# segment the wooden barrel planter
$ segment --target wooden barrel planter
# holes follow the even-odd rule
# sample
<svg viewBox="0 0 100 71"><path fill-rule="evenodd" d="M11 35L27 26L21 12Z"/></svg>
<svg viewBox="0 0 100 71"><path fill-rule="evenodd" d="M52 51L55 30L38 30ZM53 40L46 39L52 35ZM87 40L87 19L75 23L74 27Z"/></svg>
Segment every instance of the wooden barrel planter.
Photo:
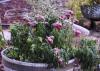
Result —
<svg viewBox="0 0 100 71"><path fill-rule="evenodd" d="M6 56L6 52L10 50L12 48L8 48L4 50L1 52L2 57L2 61L4 65L4 70L7 71L47 71L47 68L48 64L38 63L32 63L24 62L13 59L11 59Z"/></svg>
<svg viewBox="0 0 100 71"><path fill-rule="evenodd" d="M8 51L12 49L13 48L8 48L4 49L1 53L3 66L4 66L4 71L73 71L73 67L74 69L73 64L75 59L69 60L69 63L66 67L61 69L62 68L58 69L52 68L48 68L48 64L44 63L34 63L24 62L13 59L9 58L6 56L7 52Z"/></svg>

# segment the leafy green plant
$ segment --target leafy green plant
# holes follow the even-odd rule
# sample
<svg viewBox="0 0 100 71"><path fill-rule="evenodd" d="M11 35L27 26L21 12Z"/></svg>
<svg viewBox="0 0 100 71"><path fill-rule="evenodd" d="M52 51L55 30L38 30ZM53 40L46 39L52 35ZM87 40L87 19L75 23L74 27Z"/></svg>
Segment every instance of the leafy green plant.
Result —
<svg viewBox="0 0 100 71"><path fill-rule="evenodd" d="M96 42L97 41L93 40L92 40L85 39L81 40L80 44L81 42L81 46L79 49L78 47L75 53L75 57L78 58L81 65L81 67L83 70L84 71L94 71L94 69L93 69L96 64L97 53L96 48Z"/></svg>
<svg viewBox="0 0 100 71"><path fill-rule="evenodd" d="M0 49L4 48L5 44L4 36L1 25L0 28Z"/></svg>
<svg viewBox="0 0 100 71"><path fill-rule="evenodd" d="M0 48L3 48L5 46L5 42L1 34L0 37Z"/></svg>
<svg viewBox="0 0 100 71"><path fill-rule="evenodd" d="M67 20L67 22L65 22L65 20L51 16L47 16L45 19L43 16L39 15L35 17L34 16L34 21L35 19L36 23L30 25L29 23L27 24L23 24L19 23L11 27L11 36L12 44L13 48L5 54L10 58L15 59L17 60L29 62L36 63L45 63L49 64L50 67L64 67L67 61L72 58L76 58L80 60L80 63L83 70L89 70L91 71L92 68L95 64L97 55L95 45L96 45L96 41L84 39L80 41L80 45L76 47L74 47L72 41L73 43L73 36L74 36L72 28L72 24Z"/></svg>
<svg viewBox="0 0 100 71"><path fill-rule="evenodd" d="M25 60L26 58L26 61L30 54L30 52L29 52L32 44L31 39L29 37L29 28L25 25L20 24L15 26L14 25L11 29L11 33L12 35L11 36L13 37L11 37L14 47L15 49L16 47L16 51L19 51L15 53L17 53L16 57L17 55L17 59L21 60L19 59Z"/></svg>
<svg viewBox="0 0 100 71"><path fill-rule="evenodd" d="M72 37L73 37L71 25L69 25L69 22L65 23L64 22L64 21L58 18L51 16L46 17L48 18L44 18L40 16L37 18L38 17L33 18L38 22L32 27L33 26L29 26L25 24L17 24L11 27L11 34L12 38L11 36L12 43L14 48L10 51L7 54L8 57L19 60L24 61L36 63L47 63L53 66L54 67L61 67L66 64L66 63L69 58L67 49L72 47Z"/></svg>

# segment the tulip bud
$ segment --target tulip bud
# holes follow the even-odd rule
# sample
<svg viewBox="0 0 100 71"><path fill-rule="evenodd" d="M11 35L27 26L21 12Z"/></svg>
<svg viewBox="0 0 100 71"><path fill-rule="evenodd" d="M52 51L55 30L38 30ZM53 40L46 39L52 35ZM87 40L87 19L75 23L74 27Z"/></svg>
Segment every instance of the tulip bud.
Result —
<svg viewBox="0 0 100 71"><path fill-rule="evenodd" d="M62 23L57 22L53 24L53 27L58 30L61 30L62 27Z"/></svg>
<svg viewBox="0 0 100 71"><path fill-rule="evenodd" d="M47 43L52 44L53 44L53 42L54 36L50 36L48 37L47 35L46 39Z"/></svg>

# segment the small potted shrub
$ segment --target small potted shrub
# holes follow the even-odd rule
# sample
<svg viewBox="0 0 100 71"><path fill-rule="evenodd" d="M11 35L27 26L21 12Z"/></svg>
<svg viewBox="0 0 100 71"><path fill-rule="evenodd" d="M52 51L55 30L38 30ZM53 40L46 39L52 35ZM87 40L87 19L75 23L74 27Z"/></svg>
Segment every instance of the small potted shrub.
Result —
<svg viewBox="0 0 100 71"><path fill-rule="evenodd" d="M97 52L96 48L97 50L96 45L96 40L86 39L82 39L80 42L80 47L75 49L75 53L74 54L77 59L78 59L81 66L81 69L84 71L94 71L96 67L97 59L98 55Z"/></svg>
<svg viewBox="0 0 100 71"><path fill-rule="evenodd" d="M67 21L67 22L64 21L60 18L55 17L53 16L49 16L45 18L43 17L45 16L38 15L34 17L34 20L36 21L29 23L31 22L27 21L23 22L26 24L17 23L11 27L11 38L12 44L10 48L5 49L1 52L2 56L2 58L4 66L4 70L6 71L10 71L14 70L19 71L48 71L52 68L54 68L65 67L69 58L68 53L68 49L72 47L72 39L73 35L72 30L71 23Z"/></svg>
<svg viewBox="0 0 100 71"><path fill-rule="evenodd" d="M66 70L66 65L68 65L68 60L69 60L75 57L76 58L80 59L77 55L77 54L76 50L73 50L74 45L73 42L73 36L76 36L80 38L80 34L83 34L84 36L85 32L84 29L81 28L76 26L76 25L72 23L75 22L71 16L73 16L73 12L69 10L67 11L70 12L65 14L65 15L59 17L59 18L54 16L50 16L50 15L45 17L40 15L36 15L33 19L29 17L28 18L24 17L22 17L10 27L11 37L11 43L12 45L5 49L1 52L3 64L4 66L4 70L6 71L10 71L14 70L19 71L50 71L50 70L52 71L52 68L56 68L54 69L58 71L62 71ZM62 70L58 69L61 68L62 68ZM82 33L84 30L84 34ZM18 17L17 19L19 19ZM21 19L21 23L20 21ZM74 22L71 22L72 21ZM74 52L76 53L73 53Z"/></svg>

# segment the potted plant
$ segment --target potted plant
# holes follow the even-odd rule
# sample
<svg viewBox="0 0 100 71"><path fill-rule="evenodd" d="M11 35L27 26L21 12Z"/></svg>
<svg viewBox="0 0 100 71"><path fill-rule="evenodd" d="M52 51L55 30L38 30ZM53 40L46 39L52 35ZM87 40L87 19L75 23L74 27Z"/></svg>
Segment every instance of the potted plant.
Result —
<svg viewBox="0 0 100 71"><path fill-rule="evenodd" d="M84 71L94 71L96 67L97 59L98 56L96 48L96 40L86 39L87 38L83 39L80 41L80 47L75 49L75 51L74 56L78 59L81 66L81 69Z"/></svg>
<svg viewBox="0 0 100 71"><path fill-rule="evenodd" d="M72 46L72 39L73 35L72 31L71 22L66 22L59 18L53 16L49 16L45 18L43 17L45 16L38 15L34 17L35 22L30 22L25 20L24 24L19 23L11 27L11 38L12 44L10 48L4 49L1 53L4 66L5 71L10 71L14 70L19 71L48 71L51 69L49 68L54 68L65 67L68 60L69 60L68 51Z"/></svg>
<svg viewBox="0 0 100 71"><path fill-rule="evenodd" d="M82 44L79 46L76 47L78 48L73 48L76 46L73 46L73 36L76 35L79 39L80 37L81 32L78 30L77 30L73 32L73 28L72 27L73 25L68 18L66 21L64 16L61 16L60 18L53 16L49 16L45 17L40 15L36 15L33 19L35 20L33 21L28 20L30 21L24 19L23 23L17 23L17 22L13 25L11 27L11 39L12 45L8 48L5 49L1 52L3 64L4 66L4 70L7 71L17 70L18 71L47 71L54 70L51 68L55 68L55 70L63 71L67 69L65 68L68 63L68 60L74 58L76 59L76 57L79 61L83 70L85 69L87 70L88 68L91 69L93 65L94 66L93 62L95 62L96 54L94 50L95 50L94 45L95 45L95 41L93 41L93 43L90 41L82 40L80 43ZM88 66L87 68L85 64L88 64ZM60 70L56 68L58 68L63 68ZM93 48L92 50L92 46Z"/></svg>

